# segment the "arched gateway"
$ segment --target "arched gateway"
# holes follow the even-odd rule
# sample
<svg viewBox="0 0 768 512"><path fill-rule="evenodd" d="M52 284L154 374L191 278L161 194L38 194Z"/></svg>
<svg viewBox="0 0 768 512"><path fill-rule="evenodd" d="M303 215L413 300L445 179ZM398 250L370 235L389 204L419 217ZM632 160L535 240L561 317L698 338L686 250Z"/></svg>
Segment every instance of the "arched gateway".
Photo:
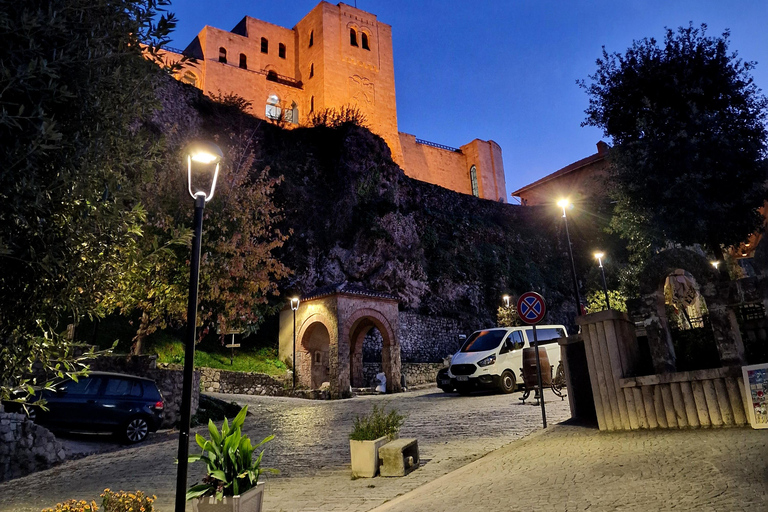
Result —
<svg viewBox="0 0 768 512"><path fill-rule="evenodd" d="M328 383L332 397L348 396L350 386L361 387L366 385L363 369L363 341L370 330L378 330L382 338L381 365L387 379L387 392L399 392L401 373L398 314L398 299L393 296L342 283L318 289L301 297L299 308L296 312L296 362L295 367L297 382L301 387L316 389ZM282 361L292 368L294 330L293 311L287 306L280 315L279 354Z"/></svg>

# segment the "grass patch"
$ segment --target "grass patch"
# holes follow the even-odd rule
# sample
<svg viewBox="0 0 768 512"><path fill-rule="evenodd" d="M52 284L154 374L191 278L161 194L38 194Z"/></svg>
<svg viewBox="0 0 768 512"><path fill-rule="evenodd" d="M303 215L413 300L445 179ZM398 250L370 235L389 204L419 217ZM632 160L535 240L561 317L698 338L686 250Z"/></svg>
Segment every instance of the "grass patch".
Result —
<svg viewBox="0 0 768 512"><path fill-rule="evenodd" d="M277 349L273 347L248 348L236 349L233 364L230 364L231 351L223 347L219 349L203 348L197 347L195 353L195 367L207 367L225 370L262 373L270 375L283 375L287 369L284 363L279 360ZM156 336L145 352L149 354L157 354L159 363L167 363L184 364L184 345L175 337L168 335Z"/></svg>

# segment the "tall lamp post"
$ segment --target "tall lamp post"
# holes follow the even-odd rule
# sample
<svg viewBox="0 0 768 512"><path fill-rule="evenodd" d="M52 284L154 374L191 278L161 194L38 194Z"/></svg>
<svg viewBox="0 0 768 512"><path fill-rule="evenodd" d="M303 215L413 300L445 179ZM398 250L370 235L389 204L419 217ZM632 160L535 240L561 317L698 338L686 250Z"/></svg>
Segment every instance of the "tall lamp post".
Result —
<svg viewBox="0 0 768 512"><path fill-rule="evenodd" d="M601 252L597 252L593 255L598 261L601 272L602 278L603 289L605 298L606 306L607 309L610 310L610 304L609 297L605 275L604 267L602 263L602 260L605 254Z"/></svg>
<svg viewBox="0 0 768 512"><path fill-rule="evenodd" d="M295 391L296 383L296 312L299 306L300 300L298 297L295 297L290 299L291 308L293 312L293 360L292 358L293 366L293 370L292 374L293 380L293 388Z"/></svg>
<svg viewBox="0 0 768 512"><path fill-rule="evenodd" d="M200 260L204 204L213 198L223 153L219 147L210 142L199 142L192 144L185 149L185 157L187 162L188 190L194 201L193 237L190 270L190 278L186 333L185 338L185 351L178 454L178 466L175 505L175 512L184 512L186 502L188 457L192 386L193 377Z"/></svg>
<svg viewBox="0 0 768 512"><path fill-rule="evenodd" d="M576 302L576 316L581 315L581 300L578 287L578 283L570 238L568 225L568 221L566 213L566 208L572 205L568 199L560 199L556 204L562 208L563 214L562 216L564 220L567 242L571 265L574 290Z"/></svg>

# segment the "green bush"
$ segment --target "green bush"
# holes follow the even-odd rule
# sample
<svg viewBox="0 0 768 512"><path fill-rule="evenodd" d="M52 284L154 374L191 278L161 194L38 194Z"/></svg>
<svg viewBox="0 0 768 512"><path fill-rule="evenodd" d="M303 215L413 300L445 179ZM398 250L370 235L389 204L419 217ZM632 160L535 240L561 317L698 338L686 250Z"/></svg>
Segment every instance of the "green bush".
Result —
<svg viewBox="0 0 768 512"><path fill-rule="evenodd" d="M354 421L354 426L352 431L349 436L351 440L364 441L377 439L386 436L392 438L398 433L406 417L400 414L395 410L391 410L387 412L384 406L380 407L374 404L371 414L356 417Z"/></svg>

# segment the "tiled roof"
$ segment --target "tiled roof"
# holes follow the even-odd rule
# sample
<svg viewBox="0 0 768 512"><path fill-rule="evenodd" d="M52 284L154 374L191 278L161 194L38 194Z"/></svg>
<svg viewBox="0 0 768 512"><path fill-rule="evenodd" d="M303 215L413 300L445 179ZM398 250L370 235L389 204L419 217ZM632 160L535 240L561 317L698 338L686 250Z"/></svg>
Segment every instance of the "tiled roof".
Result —
<svg viewBox="0 0 768 512"><path fill-rule="evenodd" d="M397 296L383 292L371 290L358 285L353 285L346 282L330 285L318 288L300 297L301 301L305 301L330 295L339 294L355 295L359 296L375 298L387 300L399 300Z"/></svg>

